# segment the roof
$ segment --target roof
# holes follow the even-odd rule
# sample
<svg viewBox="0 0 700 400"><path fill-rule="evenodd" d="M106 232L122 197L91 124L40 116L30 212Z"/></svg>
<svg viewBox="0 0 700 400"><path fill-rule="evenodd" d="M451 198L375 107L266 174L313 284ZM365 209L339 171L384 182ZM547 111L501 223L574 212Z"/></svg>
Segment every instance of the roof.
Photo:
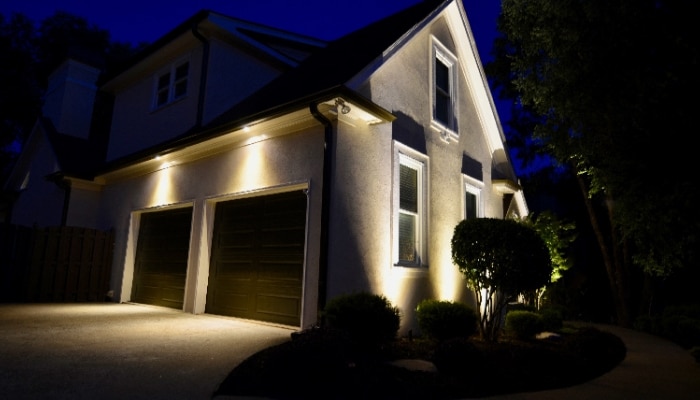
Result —
<svg viewBox="0 0 700 400"><path fill-rule="evenodd" d="M276 116L293 109L308 106L311 102L330 99L341 94L352 98L370 108L373 104L345 86L346 83L379 58L408 32L453 0L425 0L331 42L327 46L319 48L297 66L288 71L204 126L198 126L178 137L150 148L103 165L96 174L115 170L127 165L149 158L154 154L185 147L223 134L232 128L244 126L248 122L267 117ZM155 45L162 46L192 25L192 21L203 18L208 14L200 12L160 40Z"/></svg>

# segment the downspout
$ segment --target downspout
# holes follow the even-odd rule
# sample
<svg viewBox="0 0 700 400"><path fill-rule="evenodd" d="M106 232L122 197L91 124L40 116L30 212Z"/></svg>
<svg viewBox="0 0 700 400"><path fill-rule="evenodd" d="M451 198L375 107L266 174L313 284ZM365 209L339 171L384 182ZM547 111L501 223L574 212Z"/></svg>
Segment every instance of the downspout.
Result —
<svg viewBox="0 0 700 400"><path fill-rule="evenodd" d="M206 86L208 74L208 68L210 48L210 43L198 30L198 26L196 23L192 28L192 33L203 45L203 49L200 81L198 97L197 113L196 120L196 127L201 127L203 119L204 105L206 90Z"/></svg>
<svg viewBox="0 0 700 400"><path fill-rule="evenodd" d="M61 221L60 226L65 228L67 221L67 217L69 208L71 193L71 184L70 180L66 179L62 173L58 172L50 175L45 178L54 183L61 189L64 191L64 197L62 211Z"/></svg>
<svg viewBox="0 0 700 400"><path fill-rule="evenodd" d="M309 108L311 113L324 127L324 149L322 187L321 233L321 241L319 267L319 274L318 297L317 307L319 323L323 326L323 322L320 318L321 312L325 307L327 299L327 279L329 259L329 231L331 188L332 159L333 139L333 127L331 121L319 112L317 103L311 103Z"/></svg>

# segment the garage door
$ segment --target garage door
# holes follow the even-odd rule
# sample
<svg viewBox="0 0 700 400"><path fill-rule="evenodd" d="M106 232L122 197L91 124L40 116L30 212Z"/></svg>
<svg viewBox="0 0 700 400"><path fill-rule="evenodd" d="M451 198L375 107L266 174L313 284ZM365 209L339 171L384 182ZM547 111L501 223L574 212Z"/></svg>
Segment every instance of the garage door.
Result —
<svg viewBox="0 0 700 400"><path fill-rule="evenodd" d="M240 199L218 203L215 212L215 219L206 307L207 313L245 318L296 326L300 325L307 199L303 190L285 193Z"/></svg>
<svg viewBox="0 0 700 400"><path fill-rule="evenodd" d="M184 296L192 216L192 207L146 213L141 216L135 263L131 300L135 302L182 309Z"/></svg>

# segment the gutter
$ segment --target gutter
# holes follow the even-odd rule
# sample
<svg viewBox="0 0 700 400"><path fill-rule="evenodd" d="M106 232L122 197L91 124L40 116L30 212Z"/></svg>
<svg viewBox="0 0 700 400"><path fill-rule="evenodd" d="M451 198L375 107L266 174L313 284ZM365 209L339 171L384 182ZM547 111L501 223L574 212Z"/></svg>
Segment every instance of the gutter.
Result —
<svg viewBox="0 0 700 400"><path fill-rule="evenodd" d="M197 107L196 126L201 128L203 117L205 96L206 92L206 85L208 77L208 68L210 48L210 43L198 30L199 21L191 27L192 33L203 45L202 63Z"/></svg>
<svg viewBox="0 0 700 400"><path fill-rule="evenodd" d="M331 121L319 112L318 107L318 102L312 102L309 107L311 113L324 127L324 147L322 195L321 224L321 242L319 262L319 278L318 291L317 312L319 324L323 326L323 321L321 321L321 312L325 307L327 299L327 282L329 258L329 223L330 219L331 183L331 176L333 164L332 152L333 148L333 127Z"/></svg>

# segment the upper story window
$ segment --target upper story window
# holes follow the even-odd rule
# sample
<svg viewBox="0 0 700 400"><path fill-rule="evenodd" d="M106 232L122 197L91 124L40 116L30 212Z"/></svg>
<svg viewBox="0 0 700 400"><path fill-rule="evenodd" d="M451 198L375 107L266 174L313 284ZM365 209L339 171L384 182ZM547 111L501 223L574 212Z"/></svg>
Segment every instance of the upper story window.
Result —
<svg viewBox="0 0 700 400"><path fill-rule="evenodd" d="M167 70L158 75L156 79L156 91L155 95L154 108L159 108L183 97L187 94L189 71L189 61L174 64Z"/></svg>
<svg viewBox="0 0 700 400"><path fill-rule="evenodd" d="M483 214L481 200L481 193L483 185L482 183L465 175L464 178L464 191L465 195L464 200L464 219L471 219L483 217Z"/></svg>
<svg viewBox="0 0 700 400"><path fill-rule="evenodd" d="M432 114L432 127L440 132L445 140L449 140L450 137L457 138L457 120L456 116L457 102L457 92L456 88L457 78L457 70L458 66L456 57L444 46L436 39L436 38L432 37L432 67L431 92L433 113Z"/></svg>
<svg viewBox="0 0 700 400"><path fill-rule="evenodd" d="M426 264L426 170L426 160L414 155L409 156L406 152L400 150L396 151L397 172L394 184L398 195L396 200L395 211L395 225L394 249L396 265L405 266L420 266Z"/></svg>

